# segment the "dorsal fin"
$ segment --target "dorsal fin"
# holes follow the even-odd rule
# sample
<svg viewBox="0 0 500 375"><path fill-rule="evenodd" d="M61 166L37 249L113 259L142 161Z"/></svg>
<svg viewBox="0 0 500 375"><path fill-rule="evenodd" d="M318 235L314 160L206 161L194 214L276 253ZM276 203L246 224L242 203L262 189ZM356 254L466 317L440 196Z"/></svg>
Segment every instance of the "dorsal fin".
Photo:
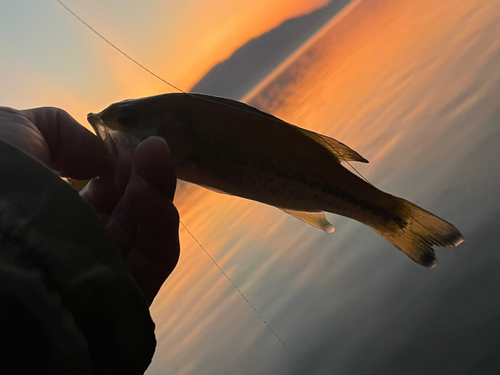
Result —
<svg viewBox="0 0 500 375"><path fill-rule="evenodd" d="M239 101L234 100L221 97L213 96L204 94L194 93L188 95L201 98L204 100L222 104L226 106L235 108L249 113L254 114L271 119L284 123L284 121L268 113L262 111L256 108Z"/></svg>
<svg viewBox="0 0 500 375"><path fill-rule="evenodd" d="M330 150L334 157L340 161L338 162L349 161L356 161L366 163L368 163L368 161L355 151L350 148L346 145L330 137L326 136L304 129L297 127L301 132L321 145L325 147Z"/></svg>
<svg viewBox="0 0 500 375"><path fill-rule="evenodd" d="M295 127L305 135L312 139L332 152L332 153L339 162L346 161L356 161L366 163L369 161L367 160L346 145L332 138L289 124L282 120L268 113L258 110L258 109L241 102L225 98L203 94L193 93L192 96L199 97L205 100L214 102L241 110L250 113L268 118Z"/></svg>

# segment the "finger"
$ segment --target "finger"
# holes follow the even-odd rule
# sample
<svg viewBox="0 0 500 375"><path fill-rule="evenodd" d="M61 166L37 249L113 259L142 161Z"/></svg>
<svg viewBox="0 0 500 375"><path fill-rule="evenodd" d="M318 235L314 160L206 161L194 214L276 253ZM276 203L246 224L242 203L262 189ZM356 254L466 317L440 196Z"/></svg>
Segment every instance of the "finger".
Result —
<svg viewBox="0 0 500 375"><path fill-rule="evenodd" d="M125 259L133 248L138 245L137 242L137 232L138 224L135 209L130 203L129 197L130 197L129 189L128 186L126 191L117 204L109 218L105 226L108 233L114 240Z"/></svg>
<svg viewBox="0 0 500 375"><path fill-rule="evenodd" d="M132 150L125 150L119 152L115 163L114 170L90 181L88 188L80 197L92 205L105 224L125 192L131 174L133 155Z"/></svg>
<svg viewBox="0 0 500 375"><path fill-rule="evenodd" d="M112 166L113 162L103 143L93 134L81 125L66 112L58 108L48 107L20 111L36 125L43 136L50 150L50 158L49 167L60 173L63 177L69 177L77 179L88 179L104 173L108 169Z"/></svg>
<svg viewBox="0 0 500 375"><path fill-rule="evenodd" d="M133 161L134 159L134 151L129 149L118 150L118 154L115 165L115 183L118 191L123 195L125 191L131 177Z"/></svg>
<svg viewBox="0 0 500 375"><path fill-rule="evenodd" d="M135 151L132 169L132 176L126 192L128 202L134 211L138 226L136 234L136 245L127 256L127 261L132 272L151 303L163 283L173 270L178 262L180 250L178 233L179 227L179 215L172 202L176 185L176 178L168 146L165 141L156 137L151 137L139 145Z"/></svg>
<svg viewBox="0 0 500 375"><path fill-rule="evenodd" d="M165 241L165 237L162 238L165 248L160 258L156 259L153 255L160 254L159 252L151 252L147 253L142 251L132 251L126 259L127 263L132 274L135 278L138 284L145 294L150 305L151 304L169 275L173 272L178 262L180 254L180 249L178 235L170 237L170 241ZM148 235L148 239L153 242L156 240Z"/></svg>
<svg viewBox="0 0 500 375"><path fill-rule="evenodd" d="M179 240L178 236L179 220L178 214L172 202L176 183L176 178L171 159L169 149L166 142L152 136L138 146L133 156L131 170L131 176L123 196L118 203L107 223L106 228L120 248L130 267L131 271L151 302L165 280L175 267L179 257ZM117 174L126 173L119 170L117 162Z"/></svg>
<svg viewBox="0 0 500 375"><path fill-rule="evenodd" d="M102 182L102 189L109 189L107 198L112 197L121 190L120 186L131 175L123 195L114 209L107 227L114 237L120 237L116 240L122 244L121 249L126 258L133 245L127 244L127 239L135 236L138 223L150 232L162 236L165 232L165 223L178 222L178 218L172 221L170 214L165 214L170 206L175 190L176 178L172 163L168 146L163 139L156 137L151 137L139 144L133 155L126 152L120 152L116 165L115 182L118 190L113 191L106 180ZM85 196L98 212L103 212L98 208L110 208L105 206L106 200L94 193L93 186L89 186L89 190ZM93 184L97 187L100 182L98 178ZM96 191L96 193L103 193L103 191Z"/></svg>
<svg viewBox="0 0 500 375"><path fill-rule="evenodd" d="M156 187L160 192L171 200L173 200L176 187L176 178L169 147L165 140L160 137L152 136L139 144L134 153L134 162L132 168L132 175L138 175Z"/></svg>
<svg viewBox="0 0 500 375"><path fill-rule="evenodd" d="M88 188L85 192L81 194L81 198L94 207L96 212L105 225L123 194L120 194L116 187L114 174L111 174L92 179L89 183Z"/></svg>
<svg viewBox="0 0 500 375"><path fill-rule="evenodd" d="M134 210L137 223L136 244L126 258L131 272L151 303L162 285L178 263L180 250L178 233L179 225L179 215L171 200L160 193L156 187L138 176L132 178L127 190L128 202Z"/></svg>
<svg viewBox="0 0 500 375"><path fill-rule="evenodd" d="M37 129L32 120L28 119L21 111L7 107L0 107L0 139L29 154L43 163L48 165L50 161L50 152L47 143L38 129Z"/></svg>

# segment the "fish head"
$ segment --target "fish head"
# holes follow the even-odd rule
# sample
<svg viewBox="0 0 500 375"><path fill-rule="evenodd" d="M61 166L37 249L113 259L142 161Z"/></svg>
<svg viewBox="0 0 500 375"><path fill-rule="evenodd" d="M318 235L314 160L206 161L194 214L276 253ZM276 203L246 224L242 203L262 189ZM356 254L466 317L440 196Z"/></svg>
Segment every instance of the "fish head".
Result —
<svg viewBox="0 0 500 375"><path fill-rule="evenodd" d="M93 128L98 137L102 139L110 152L116 156L119 150L124 149L133 149L142 141L152 135L161 135L162 129L168 127L171 118L168 101L162 100L161 96L147 98L133 99L123 101L112 104L102 111L98 113L89 113L86 118Z"/></svg>

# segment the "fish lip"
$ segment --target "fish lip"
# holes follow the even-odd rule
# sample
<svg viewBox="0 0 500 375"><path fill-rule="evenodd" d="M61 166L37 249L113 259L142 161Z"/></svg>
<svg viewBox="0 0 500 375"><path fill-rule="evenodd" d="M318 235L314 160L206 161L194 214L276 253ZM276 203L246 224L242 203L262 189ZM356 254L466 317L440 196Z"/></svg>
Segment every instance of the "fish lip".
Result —
<svg viewBox="0 0 500 375"><path fill-rule="evenodd" d="M90 112L87 116L87 120L94 130L94 131L98 137L102 139L104 141L106 140L107 136L106 128L100 116L100 113L96 114Z"/></svg>
<svg viewBox="0 0 500 375"><path fill-rule="evenodd" d="M109 152L113 155L117 155L118 151L117 146L113 139L110 135L107 127L101 117L101 113L93 114L95 113L89 113L87 116L87 121L89 122L97 136L102 140L108 149Z"/></svg>

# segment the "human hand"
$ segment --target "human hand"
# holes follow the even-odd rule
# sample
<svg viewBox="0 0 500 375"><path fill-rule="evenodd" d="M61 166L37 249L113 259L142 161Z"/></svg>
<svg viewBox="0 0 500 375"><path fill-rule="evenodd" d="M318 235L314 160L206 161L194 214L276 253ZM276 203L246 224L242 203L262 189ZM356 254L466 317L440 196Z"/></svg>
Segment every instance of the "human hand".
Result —
<svg viewBox="0 0 500 375"><path fill-rule="evenodd" d="M88 179L98 176L100 177L92 181L87 192L81 196L96 209L111 237L115 240L128 264L133 275L151 303L164 281L175 267L179 256L178 226L179 222L178 214L172 202L176 181L168 147L165 142L154 137L146 140L138 146L135 151L122 151L114 161L110 156L101 142L63 110L47 107L20 111L0 106L0 138L33 156L62 176L78 179Z"/></svg>
<svg viewBox="0 0 500 375"><path fill-rule="evenodd" d="M165 280L177 265L180 249L178 232L179 224L179 216L173 202L176 185L176 178L169 149L165 141L158 137L150 137L139 144L135 150L121 150L117 157L113 174L106 174L90 182L89 189L81 196L95 208L111 237L115 240L139 285L151 303Z"/></svg>

